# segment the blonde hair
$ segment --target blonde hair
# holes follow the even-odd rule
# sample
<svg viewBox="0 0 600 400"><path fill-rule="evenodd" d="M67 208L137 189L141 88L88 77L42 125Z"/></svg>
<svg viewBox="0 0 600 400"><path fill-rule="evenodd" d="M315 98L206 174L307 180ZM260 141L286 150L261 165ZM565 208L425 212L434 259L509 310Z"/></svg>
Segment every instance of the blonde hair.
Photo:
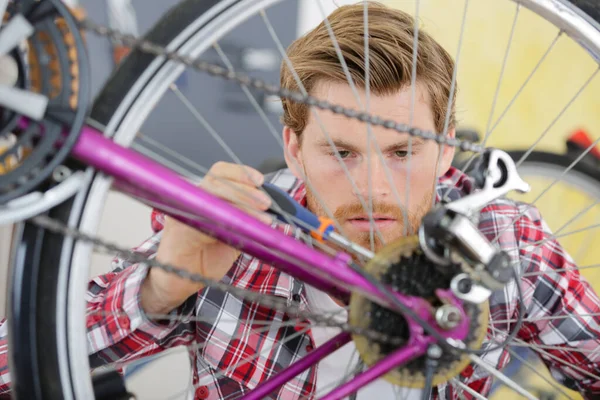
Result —
<svg viewBox="0 0 600 400"><path fill-rule="evenodd" d="M368 1L369 58L369 83L370 91L377 95L388 95L396 93L411 84L414 36L414 18L405 12L391 8L377 2ZM346 76L343 70L324 21L314 29L296 40L288 47L287 52L294 69L306 91L310 94L318 82L347 82ZM448 52L427 33L419 29L416 66L417 81L426 88L434 117L436 132L443 132L450 93L454 62ZM328 16L328 21L334 33L352 78L357 87L365 88L364 25L364 3L344 6L338 8ZM282 122L298 135L302 133L308 121L308 106L282 98L284 112ZM294 75L284 60L281 67L280 82L282 88L299 91ZM454 94L450 110L449 128L455 125L455 104L456 96Z"/></svg>

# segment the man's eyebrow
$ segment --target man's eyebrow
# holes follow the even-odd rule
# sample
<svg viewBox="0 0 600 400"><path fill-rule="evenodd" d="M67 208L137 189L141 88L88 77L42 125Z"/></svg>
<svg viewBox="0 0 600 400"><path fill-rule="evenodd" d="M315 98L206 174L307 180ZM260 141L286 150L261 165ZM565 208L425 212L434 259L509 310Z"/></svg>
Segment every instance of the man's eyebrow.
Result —
<svg viewBox="0 0 600 400"><path fill-rule="evenodd" d="M329 141L324 138L317 141L317 146L319 147L331 149L331 142L337 148L342 148L346 150L355 152L359 152L360 150L357 146L344 139L332 139ZM404 137L394 143L388 145L380 149L383 152L387 152L400 149L408 147L409 137ZM423 144L423 139L413 137L411 145L414 146L419 146ZM366 136L365 139L366 142Z"/></svg>
<svg viewBox="0 0 600 400"><path fill-rule="evenodd" d="M358 152L360 149L350 142L343 139L332 139L330 141L324 138L317 141L317 146L324 148L328 148L331 149L332 147L331 142L335 148L342 148L349 151Z"/></svg>
<svg viewBox="0 0 600 400"><path fill-rule="evenodd" d="M416 137L412 137L412 141L410 137L406 137L399 140L399 141L381 148L382 152L387 152L395 150L407 148L409 145L409 140L411 140L411 146L421 146L424 142L424 140L420 138Z"/></svg>

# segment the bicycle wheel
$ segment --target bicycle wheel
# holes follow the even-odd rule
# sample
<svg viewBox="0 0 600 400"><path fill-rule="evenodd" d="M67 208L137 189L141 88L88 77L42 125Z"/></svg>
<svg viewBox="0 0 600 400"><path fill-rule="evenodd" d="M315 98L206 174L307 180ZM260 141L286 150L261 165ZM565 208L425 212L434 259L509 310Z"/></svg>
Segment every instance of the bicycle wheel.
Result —
<svg viewBox="0 0 600 400"><path fill-rule="evenodd" d="M11 327L14 332L27 328L36 333L12 350L24 363L15 364L10 373L15 383L14 391L18 398L71 399L92 399L99 387L92 384L85 322L85 304L78 300L84 298L89 264L93 246L48 232L29 221L19 228L20 243L12 272L12 284L15 289L11 296L12 317L24 325ZM143 123L183 70L183 66L137 49L129 55L111 78L95 101L90 118L120 145L131 146L137 133L144 130ZM273 0L186 0L171 10L146 36L147 40L192 58L198 57L237 25L280 1ZM519 2L577 40L594 58L600 56L600 34L598 23L589 17L594 13L598 16L600 8L590 2L523 0ZM97 231L103 206L111 185L111 179L91 169L85 169L85 182L73 198L49 211L49 216L81 231L92 234ZM37 320L31 321L19 317L32 312ZM38 376L34 386L27 381L28 376ZM466 390L466 394L474 395L456 382L457 391ZM586 14L577 8L578 4L585 5ZM208 395L196 392L197 399ZM36 305L26 309L22 308L23 304ZM47 349L57 349L53 352L43 353Z"/></svg>
<svg viewBox="0 0 600 400"><path fill-rule="evenodd" d="M542 191L547 190L544 196L544 201L538 203L538 208L553 232L559 238L562 245L580 267L580 272L597 291L600 286L600 277L598 269L594 267L598 259L598 236L596 232L599 220L600 184L600 175L598 169L591 163L582 162L574 163L578 154L566 155L540 151L508 151L512 158L517 162L523 160L519 167L519 173L532 187L531 192L526 194L511 194L510 198L520 201L529 202L539 196ZM550 374L544 372L544 368L535 358L535 354L522 347L520 357L512 360L510 377L527 383L531 390L537 393L552 393L553 389L546 380L533 373L523 365L522 359L539 366L539 374L550 380ZM574 216L563 212L566 205L582 211ZM501 389L492 397L500 399L507 397L507 390ZM568 392L569 396L576 397L576 392ZM564 170L570 167L570 172L563 174Z"/></svg>
<svg viewBox="0 0 600 400"><path fill-rule="evenodd" d="M556 182L547 192L546 202L539 204L540 212L550 216L546 219L552 230L560 229L571 217L557 212L566 204L575 204L575 208L583 210L578 217L578 222L569 222L569 232L563 232L561 242L579 266L592 265L598 259L595 254L596 250L594 228L598 210L596 203L600 201L600 172L595 166L581 162L574 163L576 157L539 151L534 151L527 155L522 151L508 152L516 161L526 156L519 167L519 172L532 186L532 191L526 195L512 195L516 198L525 202L536 197L549 186L549 182ZM600 281L597 269L581 269L581 273L588 279L593 286L598 287ZM565 169L570 167L570 172L563 174Z"/></svg>

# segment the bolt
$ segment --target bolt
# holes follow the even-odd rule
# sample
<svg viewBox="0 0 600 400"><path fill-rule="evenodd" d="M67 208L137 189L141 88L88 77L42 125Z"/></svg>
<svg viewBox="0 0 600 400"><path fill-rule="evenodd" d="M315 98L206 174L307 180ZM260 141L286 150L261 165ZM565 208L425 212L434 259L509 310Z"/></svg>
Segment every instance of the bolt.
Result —
<svg viewBox="0 0 600 400"><path fill-rule="evenodd" d="M63 181L71 175L71 170L63 165L58 165L54 170L52 176L55 181L59 183Z"/></svg>
<svg viewBox="0 0 600 400"><path fill-rule="evenodd" d="M467 294L471 291L472 287L472 283L471 279L467 278L463 279L461 279L458 283L457 287L459 292L463 294Z"/></svg>
<svg viewBox="0 0 600 400"><path fill-rule="evenodd" d="M435 317L437 324L443 329L447 330L455 328L461 321L461 314L459 309L453 305L445 304L440 307L436 310Z"/></svg>
<svg viewBox="0 0 600 400"><path fill-rule="evenodd" d="M442 355L442 351L441 347L435 344L433 344L429 346L427 350L427 356L430 358L435 359L439 359Z"/></svg>

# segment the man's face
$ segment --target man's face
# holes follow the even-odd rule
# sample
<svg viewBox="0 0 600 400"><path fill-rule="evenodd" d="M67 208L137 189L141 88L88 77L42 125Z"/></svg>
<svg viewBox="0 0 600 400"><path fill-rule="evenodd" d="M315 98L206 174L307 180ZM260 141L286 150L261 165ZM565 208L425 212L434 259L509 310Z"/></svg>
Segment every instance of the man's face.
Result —
<svg viewBox="0 0 600 400"><path fill-rule="evenodd" d="M439 152L439 144L412 137L409 157L409 135L378 127L371 127L372 141L368 144L367 124L327 111L318 110L310 113L309 119L300 141L289 128L283 129L287 163L300 179L308 179L307 192L308 209L321 216L327 216L326 208L334 215L349 239L366 247L370 247L370 224L367 210L361 204L361 196L366 207L372 200L374 224L386 243L403 236L406 231L415 233L420 221L432 204ZM411 102L411 92L410 87L388 96L370 96L369 112L374 115L430 131L436 130L427 92L418 83L417 88L412 123L410 118ZM361 110L349 85L340 83L319 83L312 94L317 98L353 109ZM439 164L439 175L444 174L450 166L454 150L446 146ZM343 161L342 166L330 143L334 145ZM358 90L362 103L365 104L365 91ZM380 248L382 244L375 233L376 248Z"/></svg>

